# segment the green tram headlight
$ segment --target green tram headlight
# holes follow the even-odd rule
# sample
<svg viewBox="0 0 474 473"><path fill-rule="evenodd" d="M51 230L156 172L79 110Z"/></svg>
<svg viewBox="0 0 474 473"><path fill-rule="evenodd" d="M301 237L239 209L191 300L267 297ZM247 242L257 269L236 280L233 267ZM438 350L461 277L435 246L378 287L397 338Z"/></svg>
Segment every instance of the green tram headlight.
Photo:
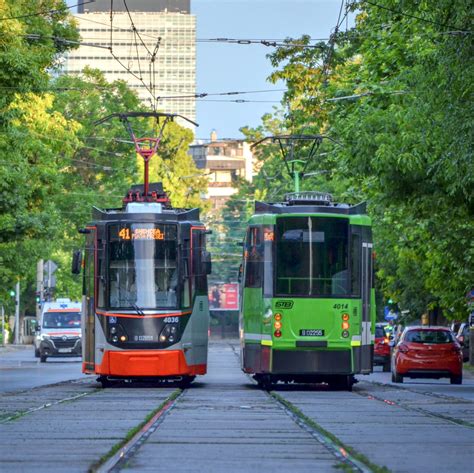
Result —
<svg viewBox="0 0 474 473"><path fill-rule="evenodd" d="M349 336L349 331L347 330L343 330L341 335L342 335L343 338L348 338Z"/></svg>

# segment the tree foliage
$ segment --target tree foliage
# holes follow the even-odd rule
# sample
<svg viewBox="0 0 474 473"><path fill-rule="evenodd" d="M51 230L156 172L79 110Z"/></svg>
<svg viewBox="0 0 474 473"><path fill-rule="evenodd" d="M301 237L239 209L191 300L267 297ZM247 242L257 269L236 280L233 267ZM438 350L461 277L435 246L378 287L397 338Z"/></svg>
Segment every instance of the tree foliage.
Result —
<svg viewBox="0 0 474 473"><path fill-rule="evenodd" d="M309 37L288 41L268 57L275 69L269 79L274 82L283 80L287 87L284 116L277 125L280 131L320 133L332 137L341 145L330 143L322 151L313 169L326 171L324 176L306 181L302 186L335 192L338 199L353 202L367 200L373 221L378 260L379 283L386 296L398 300L403 307L418 315L428 308L442 307L448 317L461 318L465 312L465 294L474 282L474 253L473 198L474 162L472 158L473 116L472 86L473 82L472 41L470 5L462 0L431 2L398 2L394 0L377 0L377 2L353 2L352 7L357 13L356 26L347 32L337 34L330 43L321 43L309 49ZM268 147L263 158L264 164L251 188L244 186L242 195L248 195L260 188L270 193L286 182L277 172L282 169L274 150ZM261 128L247 131L249 137L258 137L272 119L265 117ZM271 176L271 186L264 178Z"/></svg>
<svg viewBox="0 0 474 473"><path fill-rule="evenodd" d="M90 221L91 207L121 207L123 198L131 185L143 182L139 158L122 123L115 119L99 127L95 126L95 121L111 113L148 110L124 81L107 82L100 71L87 69L77 77L54 74L61 56L69 46L63 39L74 40L79 38L73 19L62 0L43 0L40 5L34 0L0 0L0 18L12 18L0 22L0 87L3 92L0 101L0 178L3 184L0 193L0 223L2 230L0 238L0 297L2 301L8 300L7 293L19 278L22 282L22 289L29 297L31 311L36 280L36 262L41 258L54 260L60 265L57 274L57 295L79 298L81 282L70 274L70 250L83 246L83 238L76 232ZM165 131L158 156L152 159L151 180L162 179L174 206L201 206L200 193L206 191L206 183L185 151L193 134L177 124L171 124ZM140 129L146 137L154 134L153 123L146 121L140 124Z"/></svg>

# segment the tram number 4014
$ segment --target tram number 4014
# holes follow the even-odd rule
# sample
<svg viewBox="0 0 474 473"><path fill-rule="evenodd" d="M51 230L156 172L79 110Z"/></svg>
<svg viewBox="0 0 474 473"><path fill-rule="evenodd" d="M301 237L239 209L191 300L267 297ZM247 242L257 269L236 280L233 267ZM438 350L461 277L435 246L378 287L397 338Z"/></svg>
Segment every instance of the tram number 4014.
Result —
<svg viewBox="0 0 474 473"><path fill-rule="evenodd" d="M349 309L349 304L340 303L338 304L334 304L333 309L340 310L345 310Z"/></svg>

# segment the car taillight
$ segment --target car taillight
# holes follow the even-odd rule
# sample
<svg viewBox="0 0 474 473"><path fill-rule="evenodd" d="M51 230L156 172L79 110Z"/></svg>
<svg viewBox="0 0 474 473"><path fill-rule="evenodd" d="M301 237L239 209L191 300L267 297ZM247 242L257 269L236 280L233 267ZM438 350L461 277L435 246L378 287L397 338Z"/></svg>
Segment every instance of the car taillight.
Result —
<svg viewBox="0 0 474 473"><path fill-rule="evenodd" d="M387 346L390 342L390 339L387 337L383 339L383 343L387 344Z"/></svg>
<svg viewBox="0 0 474 473"><path fill-rule="evenodd" d="M399 351L403 353L407 353L409 350L409 349L406 345L402 344L398 347Z"/></svg>

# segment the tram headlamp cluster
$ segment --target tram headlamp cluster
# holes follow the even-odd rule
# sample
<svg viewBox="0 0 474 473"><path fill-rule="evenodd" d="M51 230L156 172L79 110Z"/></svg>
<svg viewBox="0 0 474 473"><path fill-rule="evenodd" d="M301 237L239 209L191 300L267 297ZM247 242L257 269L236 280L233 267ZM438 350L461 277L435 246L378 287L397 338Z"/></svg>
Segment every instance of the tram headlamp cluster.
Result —
<svg viewBox="0 0 474 473"><path fill-rule="evenodd" d="M342 322L341 326L342 330L342 336L343 338L347 338L349 335L349 331L348 331L350 327L349 320L350 317L348 313L343 313L341 317L342 318Z"/></svg>
<svg viewBox="0 0 474 473"><path fill-rule="evenodd" d="M162 342L168 342L172 343L176 341L177 337L177 332L178 330L177 325L171 324L165 324L165 325L161 332L159 336L159 341Z"/></svg>
<svg viewBox="0 0 474 473"><path fill-rule="evenodd" d="M282 314L280 313L276 313L274 316L275 321L274 322L274 327L275 331L274 332L274 336L278 338L281 337L282 334L280 329L282 328L282 321L281 323L282 318Z"/></svg>
<svg viewBox="0 0 474 473"><path fill-rule="evenodd" d="M115 325L115 324L110 326L108 331L109 335L109 339L112 343L125 342L129 339L125 331L121 325L119 324Z"/></svg>

